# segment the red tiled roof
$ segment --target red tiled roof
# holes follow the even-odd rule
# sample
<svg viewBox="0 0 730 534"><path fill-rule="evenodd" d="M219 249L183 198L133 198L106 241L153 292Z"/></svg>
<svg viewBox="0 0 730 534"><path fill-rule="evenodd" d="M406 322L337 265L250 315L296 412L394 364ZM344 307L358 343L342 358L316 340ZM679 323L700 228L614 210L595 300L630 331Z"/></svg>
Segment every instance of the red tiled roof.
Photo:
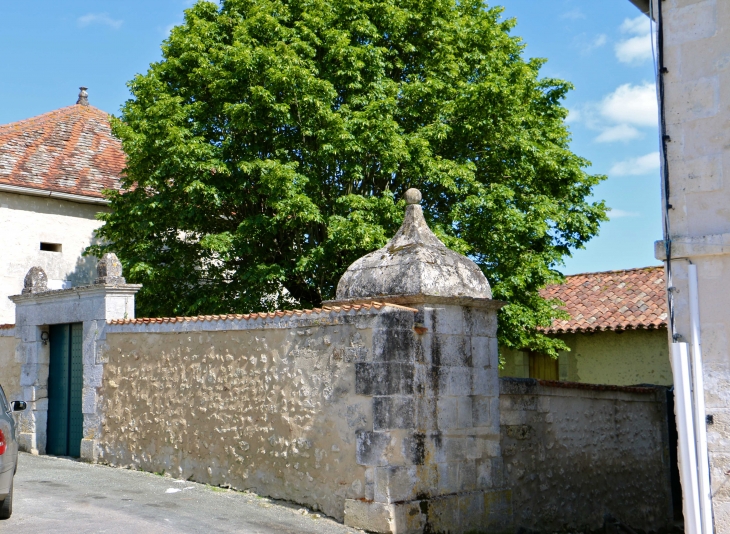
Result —
<svg viewBox="0 0 730 534"><path fill-rule="evenodd" d="M571 316L571 320L556 320L546 332L553 333L589 332L593 331L667 327L666 287L663 267L648 267L636 269L580 274L567 276L564 284L546 287L541 293L544 298L557 298L565 303L564 310Z"/></svg>
<svg viewBox="0 0 730 534"><path fill-rule="evenodd" d="M389 303L369 302L360 304L336 306L326 306L319 308L300 310L292 310L245 314L232 314L185 317L145 318L108 320L107 323L113 325L131 325L212 321L240 320L249 320L284 317L317 315L324 314L354 312L372 310L379 310L384 307L390 307L410 311L416 313L417 309Z"/></svg>
<svg viewBox="0 0 730 534"><path fill-rule="evenodd" d="M103 189L120 188L120 177L125 164L125 156L119 140L111 134L108 114L92 106L74 105L21 121L0 126L0 184L101 198Z"/></svg>

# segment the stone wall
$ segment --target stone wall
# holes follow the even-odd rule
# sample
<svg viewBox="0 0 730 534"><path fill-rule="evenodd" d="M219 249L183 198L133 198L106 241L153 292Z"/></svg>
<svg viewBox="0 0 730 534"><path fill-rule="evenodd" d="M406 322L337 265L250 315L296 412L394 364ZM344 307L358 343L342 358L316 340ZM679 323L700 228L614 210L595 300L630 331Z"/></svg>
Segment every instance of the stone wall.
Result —
<svg viewBox="0 0 730 534"><path fill-rule="evenodd" d="M660 388L589 387L585 385L504 378L500 380L501 445L507 483L511 487L515 527L542 532L567 531L593 531L603 528L606 514L635 529L654 531L672 524L672 511L666 402L666 389Z"/></svg>
<svg viewBox="0 0 730 534"><path fill-rule="evenodd" d="M95 435L97 461L170 474L175 477L231 487L305 504L352 525L378 532L448 531L459 525L461 532L486 526L507 527L511 518L509 495L502 485L498 421L498 391L496 367L496 310L432 304L413 308L373 303L308 311L219 318L119 321L108 323L99 353L105 370L96 401L102 423Z"/></svg>
<svg viewBox="0 0 730 534"><path fill-rule="evenodd" d="M108 208L104 206L67 201L59 199L0 192L0 226L4 231L0 233L0 248L3 252L0 262L0 323L14 323L14 306L6 297L20 293L23 286L23 278L30 267L39 266L47 272L50 289L62 289L63 284L82 285L92 283L95 272L96 258L82 257L82 251L94 241L94 232L102 223L95 218L96 214ZM40 250L40 242L59 244L63 247L60 252Z"/></svg>

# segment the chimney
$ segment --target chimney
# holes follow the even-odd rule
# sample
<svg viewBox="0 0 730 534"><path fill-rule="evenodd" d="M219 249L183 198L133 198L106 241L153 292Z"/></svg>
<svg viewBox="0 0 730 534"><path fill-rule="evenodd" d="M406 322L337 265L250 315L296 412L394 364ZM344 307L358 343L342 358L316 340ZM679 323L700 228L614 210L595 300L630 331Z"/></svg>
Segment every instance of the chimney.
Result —
<svg viewBox="0 0 730 534"><path fill-rule="evenodd" d="M78 99L76 103L78 105L89 106L88 98L87 87L80 87L80 91Z"/></svg>

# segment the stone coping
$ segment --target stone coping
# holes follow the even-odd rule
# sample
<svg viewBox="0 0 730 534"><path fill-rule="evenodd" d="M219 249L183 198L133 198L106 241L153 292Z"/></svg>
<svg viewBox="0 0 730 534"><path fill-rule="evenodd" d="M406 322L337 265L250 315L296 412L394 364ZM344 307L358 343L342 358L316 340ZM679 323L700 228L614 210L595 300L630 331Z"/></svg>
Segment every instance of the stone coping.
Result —
<svg viewBox="0 0 730 534"><path fill-rule="evenodd" d="M416 304L441 304L454 305L468 307L474 307L498 310L505 306L506 302L488 298L484 298L457 296L452 297L420 294L408 294L406 295L397 295L377 296L378 301L384 303L403 305ZM340 306L360 304L371 301L372 299L353 298L355 299L350 299L323 301L323 304L327 306Z"/></svg>
<svg viewBox="0 0 730 534"><path fill-rule="evenodd" d="M84 293L88 294L92 293L115 294L135 294L142 288L142 284L93 284L91 285L79 286L66 289L53 290L9 296L8 298L16 304L41 300L51 300Z"/></svg>
<svg viewBox="0 0 730 534"><path fill-rule="evenodd" d="M609 392L637 393L642 394L655 394L658 390L667 389L667 386L657 385L644 385L626 386L595 384L561 381L554 381L530 378L500 377L500 395L506 395L515 394L520 395L529 393L538 386L543 386L549 388L583 390Z"/></svg>
<svg viewBox="0 0 730 534"><path fill-rule="evenodd" d="M372 301L360 304L336 306L325 306L319 308L300 310L292 310L244 314L204 315L184 317L141 318L131 319L116 319L106 321L110 325L137 325L160 324L195 323L241 320L272 319L286 317L304 317L374 310L379 310L386 307L417 313L416 309L389 303L375 302Z"/></svg>

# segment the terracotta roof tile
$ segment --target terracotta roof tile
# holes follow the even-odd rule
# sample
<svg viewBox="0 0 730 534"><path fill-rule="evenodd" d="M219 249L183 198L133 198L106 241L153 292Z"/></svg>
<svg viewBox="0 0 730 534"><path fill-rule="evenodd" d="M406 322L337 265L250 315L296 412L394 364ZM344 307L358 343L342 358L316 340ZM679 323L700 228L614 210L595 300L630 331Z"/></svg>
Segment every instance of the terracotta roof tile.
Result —
<svg viewBox="0 0 730 534"><path fill-rule="evenodd" d="M649 267L636 269L580 274L566 277L565 284L546 287L541 293L545 298L557 298L565 303L564 310L571 315L571 320L556 320L551 328L544 330L549 333L563 333L634 329L667 327L666 287L663 267Z"/></svg>
<svg viewBox="0 0 730 534"><path fill-rule="evenodd" d="M384 307L391 307L410 311L416 313L416 309L389 303L369 302L360 304L333 306L303 310L292 310L245 314L213 315L186 317L144 318L107 320L108 324L115 325L135 325L161 323L172 323L239 320L249 320L297 316L316 314L336 314L352 312L365 311L372 309L379 310Z"/></svg>
<svg viewBox="0 0 730 534"><path fill-rule="evenodd" d="M101 198L103 189L120 188L120 177L125 164L125 156L119 140L111 134L108 114L92 106L73 105L25 120L0 126L0 184L4 184L29 188Z"/></svg>

